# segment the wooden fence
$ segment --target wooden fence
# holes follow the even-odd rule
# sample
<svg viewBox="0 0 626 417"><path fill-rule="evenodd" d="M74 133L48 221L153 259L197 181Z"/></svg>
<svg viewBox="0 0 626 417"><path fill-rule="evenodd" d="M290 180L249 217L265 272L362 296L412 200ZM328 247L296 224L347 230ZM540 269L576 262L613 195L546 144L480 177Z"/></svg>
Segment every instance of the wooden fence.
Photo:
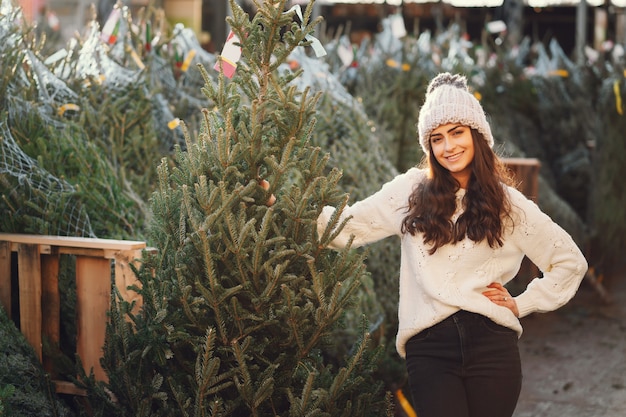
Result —
<svg viewBox="0 0 626 417"><path fill-rule="evenodd" d="M514 178L517 182L517 188L528 198L536 202L538 201L538 195L539 191L538 186L539 173L541 165L540 160L533 158L504 158L503 161Z"/></svg>
<svg viewBox="0 0 626 417"><path fill-rule="evenodd" d="M19 304L19 328L33 348L47 371L53 375L51 361L42 351L42 339L46 338L53 344L60 342L60 318L59 268L61 255L73 255L76 259L75 275L76 285L76 350L88 375L92 368L97 380L108 380L100 364L108 315L113 281L125 299L141 301L137 294L127 289L136 279L129 265L141 256L141 251L146 248L145 242L87 238L12 234L0 233L0 302L10 317L15 301ZM57 392L76 394L82 394L72 383L54 380ZM12 299L12 276L16 270L20 297L16 300ZM16 269L12 263L17 259Z"/></svg>

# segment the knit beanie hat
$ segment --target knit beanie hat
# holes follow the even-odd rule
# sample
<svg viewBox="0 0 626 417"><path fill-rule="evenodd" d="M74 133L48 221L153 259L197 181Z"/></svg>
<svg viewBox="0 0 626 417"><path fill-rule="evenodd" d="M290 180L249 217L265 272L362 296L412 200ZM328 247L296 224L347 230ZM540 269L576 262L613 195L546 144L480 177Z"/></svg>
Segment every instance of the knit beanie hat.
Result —
<svg viewBox="0 0 626 417"><path fill-rule="evenodd" d="M481 103L468 91L466 78L462 75L446 73L438 74L428 86L424 104L420 110L418 121L418 130L420 145L427 155L430 151L430 136L433 130L444 124L457 123L473 128L482 133L489 146L493 148L494 140Z"/></svg>

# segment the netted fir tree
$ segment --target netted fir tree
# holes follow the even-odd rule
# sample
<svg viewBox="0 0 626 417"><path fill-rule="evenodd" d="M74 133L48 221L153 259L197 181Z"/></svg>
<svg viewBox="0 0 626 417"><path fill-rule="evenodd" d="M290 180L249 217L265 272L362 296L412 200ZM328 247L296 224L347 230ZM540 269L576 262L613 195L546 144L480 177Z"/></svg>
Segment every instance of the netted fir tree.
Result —
<svg viewBox="0 0 626 417"><path fill-rule="evenodd" d="M382 385L372 378L379 352L370 348L366 322L344 358L332 356L333 332L353 305L353 297L365 272L363 254L348 249L337 252L326 249L336 227L341 227L336 216L327 230L318 237L316 220L324 204L342 207L348 197L337 188L340 171L327 171L328 155L308 143L314 128L318 96L297 88L292 82L301 72L278 69L294 49L307 45L316 22L309 22L312 2L306 9L301 23L293 10L285 11L286 0L270 0L257 4L258 10L252 19L232 0L233 15L227 19L241 46L241 60L231 82L222 75L215 84L204 67L200 67L206 81L204 92L214 107L204 110L204 123L196 138L186 132L186 149L177 148L175 164L161 163L157 189L151 198L153 219L149 232L155 253L145 256L138 274L143 305L137 313L123 300L113 304L102 363L110 379L105 388L118 400L111 403L99 384L91 385L91 406L99 415L152 416L379 416L391 413Z"/></svg>
<svg viewBox="0 0 626 417"><path fill-rule="evenodd" d="M626 126L626 117L624 113L624 106L626 86L623 75L623 69L619 68L612 74L608 74L599 92L597 107L597 113L600 117L602 132L598 135L593 152L593 187L590 195L591 221L591 240L590 261L607 272L623 263L623 249L626 244L625 234L626 230L626 213L624 209L625 199L623 179L626 174L625 153L626 143L623 136L623 130Z"/></svg>
<svg viewBox="0 0 626 417"><path fill-rule="evenodd" d="M342 84L339 77L330 72L331 65L309 56L301 49L291 54L289 64L304 69L303 75L296 80L302 88L309 87L312 91L321 93L317 106L315 131L311 139L312 144L329 151L331 156L329 166L339 167L343 172L338 186L349 195L351 204L374 193L386 182L392 179L398 172L388 157L380 137L386 132L375 124L366 112L360 100L352 96ZM394 342L398 327L397 310L399 292L397 266L400 262L400 246L396 236L367 246L367 274L357 295L361 309L353 310L347 320L355 324L346 328L334 337L352 337L358 329L358 316L361 311L368 316L373 343L382 346L385 351L382 357L377 378L384 382L388 389L404 385L406 380L405 364L396 351ZM345 349L350 346L337 345L338 350Z"/></svg>
<svg viewBox="0 0 626 417"><path fill-rule="evenodd" d="M462 37L459 26L455 24L433 36L429 30L416 36L400 34L393 30L393 20L399 16L391 15L381 22L382 30L370 40L364 40L360 47L356 50L352 64L347 67L333 69L341 75L341 79L355 97L361 101L366 112L378 127L382 128L379 136L388 158L401 173L419 164L424 156L417 139L416 127L417 119L429 81L439 72L446 71L470 74L475 66L466 42ZM340 54L341 42L331 44L331 54ZM332 57L328 60L333 63Z"/></svg>
<svg viewBox="0 0 626 417"><path fill-rule="evenodd" d="M539 44L533 45L528 37L514 50L499 47L493 58L497 65L488 66L476 71L472 79L476 80L475 89L490 120L492 131L497 144L495 148L502 157L523 158L537 158L541 164L538 181L538 195L534 196L540 208L572 235L581 248L585 249L588 238L588 230L585 219L578 214L569 202L561 195L565 190L559 186L562 182L556 180L553 168L555 161L567 159L563 155L548 157L549 151L546 141L554 141L555 134L546 134L549 129L544 126L546 118L538 108L551 106L541 101L536 85L560 84L563 80L545 80L554 76L547 67L551 65L556 68L557 63L549 64L544 61L549 57L544 53L540 54L542 65L537 63L538 58L533 57L533 51L542 50L543 46ZM592 113L587 106L569 106L581 113L576 116L581 122ZM579 163L567 170L576 177L581 178L578 168L583 168ZM532 74L527 66L529 62L535 67L543 67L542 73ZM580 71L576 70L571 80L566 83L580 83ZM568 86L567 89L573 91L580 88L576 86ZM555 58L559 63L562 57L559 53ZM587 197L578 202L586 205ZM557 45L553 44L552 49L559 49Z"/></svg>
<svg viewBox="0 0 626 417"><path fill-rule="evenodd" d="M172 141L166 141L167 133L157 127L174 118L156 117L153 113L160 107L141 72L135 68L123 68L108 57L97 27L92 24L83 42L71 40L67 47L70 51L64 59L49 59L42 55L42 46L29 41L28 29L18 25L19 8L14 8L3 1L0 16L0 50L2 54L0 84L0 194L1 230L8 232L110 238L141 238L148 213L145 203L155 182L156 172L154 161L170 151Z"/></svg>

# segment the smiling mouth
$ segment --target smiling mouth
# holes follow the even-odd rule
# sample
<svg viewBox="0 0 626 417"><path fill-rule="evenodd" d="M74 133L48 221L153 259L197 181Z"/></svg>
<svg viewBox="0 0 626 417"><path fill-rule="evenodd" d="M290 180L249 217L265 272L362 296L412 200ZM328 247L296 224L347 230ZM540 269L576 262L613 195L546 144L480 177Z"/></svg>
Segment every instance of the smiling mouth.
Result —
<svg viewBox="0 0 626 417"><path fill-rule="evenodd" d="M446 160L453 162L457 160L462 156L463 152L460 152L453 155L446 157Z"/></svg>

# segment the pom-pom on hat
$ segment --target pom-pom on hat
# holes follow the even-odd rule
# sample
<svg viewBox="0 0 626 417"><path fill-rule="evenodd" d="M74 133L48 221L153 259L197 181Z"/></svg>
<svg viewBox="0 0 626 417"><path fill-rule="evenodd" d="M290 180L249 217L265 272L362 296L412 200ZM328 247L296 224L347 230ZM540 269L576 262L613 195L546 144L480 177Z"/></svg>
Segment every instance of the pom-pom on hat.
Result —
<svg viewBox="0 0 626 417"><path fill-rule="evenodd" d="M433 130L444 124L457 123L474 128L482 134L491 148L494 144L494 140L482 106L476 98L468 91L466 78L458 74L451 74L446 72L438 75L432 80L428 86L424 104L420 110L417 126L420 144L426 154L430 153L430 136Z"/></svg>

